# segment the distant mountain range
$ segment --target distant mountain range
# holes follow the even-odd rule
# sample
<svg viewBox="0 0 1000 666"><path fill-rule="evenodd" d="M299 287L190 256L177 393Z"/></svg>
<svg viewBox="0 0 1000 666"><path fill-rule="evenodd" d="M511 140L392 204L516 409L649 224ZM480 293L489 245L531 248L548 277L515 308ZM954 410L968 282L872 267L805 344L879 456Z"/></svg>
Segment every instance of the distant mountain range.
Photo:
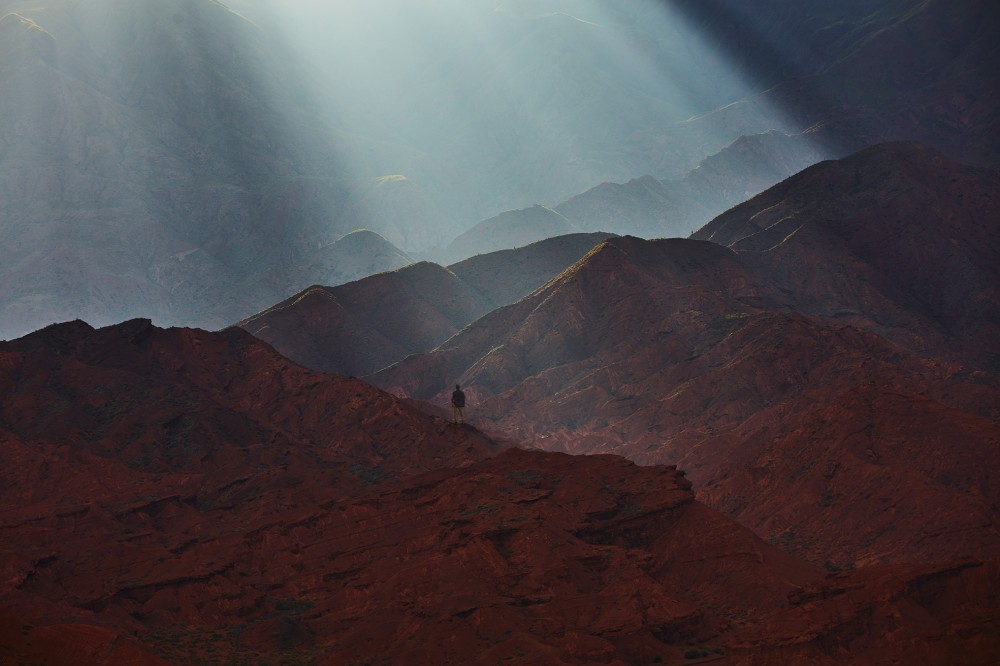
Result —
<svg viewBox="0 0 1000 666"><path fill-rule="evenodd" d="M74 4L16 1L5 3L0 43L0 143L0 230L5 240L0 256L0 337L10 338L59 320L80 318L102 325L141 315L163 323L219 328L313 285L339 279L315 253L356 229L368 228L413 257L452 263L464 256L422 254L446 246L481 220L540 204L552 208L578 230L661 237L687 235L721 212L821 158L838 157L883 139L918 139L966 162L996 166L996 17L989 3L916 2L759 4L751 16L736 2L619 3L610 8L569 3L467 3L435 9L458 14L415 42L390 38L404 24L405 11L381 13L385 31L367 42L348 32L295 41L287 32L291 14L252 3L168 2L89 0ZM364 80L317 85L333 76L323 57L371 52L370 63L386 64ZM460 250L465 256L526 243L512 232ZM394 103L370 110L371 79L394 89ZM423 38L451 46L424 57ZM484 44L504 44L497 57L484 57ZM361 19L345 4L340 24Z"/></svg>

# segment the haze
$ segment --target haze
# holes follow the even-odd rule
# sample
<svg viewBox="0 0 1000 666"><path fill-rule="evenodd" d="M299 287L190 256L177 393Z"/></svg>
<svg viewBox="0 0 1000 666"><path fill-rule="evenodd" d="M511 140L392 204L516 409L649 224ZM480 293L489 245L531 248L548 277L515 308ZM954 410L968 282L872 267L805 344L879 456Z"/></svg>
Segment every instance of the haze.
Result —
<svg viewBox="0 0 1000 666"><path fill-rule="evenodd" d="M349 2L134 2L87 0L74 4L18 1L5 4L0 65L3 154L0 172L5 293L0 304L0 337L12 338L53 322L79 318L100 326L143 315L160 324L223 328L311 285L332 282L327 248L354 229L369 228L415 258L440 259L440 249L485 218L539 204L553 207L602 183L624 183L635 178L680 178L741 136L776 130L795 134L809 125L758 93L787 76L816 68L810 57L787 57L776 44L795 42L788 33L764 34L767 24L722 2L630 2L465 0ZM686 235L744 196L741 185L720 202L704 208L698 192L637 226L617 228L612 218L581 221L581 230L660 236ZM802 148L810 140L801 136L795 168L826 155ZM824 9L833 22L839 9Z"/></svg>
<svg viewBox="0 0 1000 666"><path fill-rule="evenodd" d="M380 0L376 2L234 4L235 8L262 25L275 25L297 56L298 68L336 126L351 134L393 145L389 151L365 155L364 164L349 164L351 171L376 175L402 174L428 189L449 218L440 229L425 229L404 249L421 250L428 240L442 241L485 217L538 203L553 205L604 181L620 182L647 174L660 178L682 174L736 137L722 134L695 148L670 135L670 126L746 96L756 83L738 75L712 42L665 2L598 3L587 0L538 2ZM776 111L772 126L787 126Z"/></svg>

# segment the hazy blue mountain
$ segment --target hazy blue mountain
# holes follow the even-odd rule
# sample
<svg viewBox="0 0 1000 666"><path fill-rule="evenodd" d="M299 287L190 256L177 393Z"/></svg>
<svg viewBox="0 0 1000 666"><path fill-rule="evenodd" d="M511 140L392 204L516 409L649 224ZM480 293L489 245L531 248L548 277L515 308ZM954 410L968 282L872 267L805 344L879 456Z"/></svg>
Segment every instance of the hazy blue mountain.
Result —
<svg viewBox="0 0 1000 666"><path fill-rule="evenodd" d="M367 229L360 229L347 234L336 241L317 250L305 258L298 282L316 277L323 285L333 286L345 283L378 273L394 270L413 263L414 259L377 233Z"/></svg>
<svg viewBox="0 0 1000 666"><path fill-rule="evenodd" d="M736 0L607 3L555 0L527 2L385 0L377 3L276 3L198 0L6 0L0 4L0 295L0 337L12 337L57 320L80 317L98 325L144 315L162 324L225 325L330 276L314 254L356 228L368 228L408 254L444 246L485 219L538 204L553 207L579 229L659 235L685 234L705 219L807 163L888 138L917 138L969 162L997 163L996 13L986 0L959 3L907 0L830 3L768 0L749 10ZM623 183L593 192L572 204L572 198L603 183ZM747 154L743 137L766 137ZM782 143L775 131L801 138Z"/></svg>
<svg viewBox="0 0 1000 666"><path fill-rule="evenodd" d="M433 253L442 263L452 263L476 255L524 246L548 238L577 233L580 229L558 212L548 206L536 205L529 208L504 212L499 215L483 221L460 235L440 251Z"/></svg>
<svg viewBox="0 0 1000 666"><path fill-rule="evenodd" d="M660 180L648 175L621 183L603 183L558 205L553 208L578 228L589 231L598 229L650 238L687 236L723 212L807 167L840 151L839 147L827 145L821 131L792 135L772 131L761 134L741 137L681 178Z"/></svg>
<svg viewBox="0 0 1000 666"><path fill-rule="evenodd" d="M268 47L268 33L215 2L124 2L89 0L77 4L5 2L0 35L4 58L0 59L0 228L4 292L0 305L1 336L8 336L73 315L104 324L143 311L161 322L218 325L285 291L255 279L266 270L276 274L306 251L340 236L328 221L286 193L302 190L303 173L321 174L323 190L337 190L328 183L347 180L323 151L338 135L304 107L287 103L296 94L294 78L285 76ZM246 281L257 282L254 290L243 289Z"/></svg>

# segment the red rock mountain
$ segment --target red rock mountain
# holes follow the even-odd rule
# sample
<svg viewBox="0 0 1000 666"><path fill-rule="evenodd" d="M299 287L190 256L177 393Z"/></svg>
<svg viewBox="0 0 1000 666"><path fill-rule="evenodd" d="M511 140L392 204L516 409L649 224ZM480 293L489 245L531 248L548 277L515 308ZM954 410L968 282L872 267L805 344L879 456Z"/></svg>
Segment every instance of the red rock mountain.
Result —
<svg viewBox="0 0 1000 666"><path fill-rule="evenodd" d="M436 351L407 360L372 377L377 384L397 393L442 404L448 397L441 388L460 381L470 396L470 419L545 448L579 453L616 452L644 463L677 463L688 472L703 500L814 563L839 568L882 562L934 561L973 554L1000 554L997 484L1000 389L994 364L995 342L978 331L991 330L999 264L981 260L997 254L1000 192L996 175L960 167L916 146L898 145L872 149L845 160L820 165L749 202L745 211L763 210L757 217L800 221L758 248L736 251L706 241L611 238L548 286L515 304L488 314ZM940 285L922 289L917 277L944 276ZM904 234L903 227L926 231L919 239ZM942 312L967 317L959 327Z"/></svg>
<svg viewBox="0 0 1000 666"><path fill-rule="evenodd" d="M93 645L95 663L122 664L114 657L141 651L119 643L118 634L159 625L156 616L178 627L204 614L204 626L222 627L226 610L203 608L204 598L244 582L224 553L233 534L241 534L242 547L267 559L287 554L291 541L272 551L254 538L254 530L270 524L289 507L328 508L373 484L443 466L461 466L486 457L500 448L475 432L436 421L361 382L304 370L237 328L218 334L186 329L161 330L140 319L97 331L80 322L54 326L0 347L0 436L5 462L0 473L3 540L0 544L0 604L36 626L3 635L3 649L64 664L68 646ZM137 596L172 600L148 617L133 604ZM252 607L264 589L247 586L243 603ZM40 630L39 623L74 625ZM186 598L192 586L202 591Z"/></svg>
<svg viewBox="0 0 1000 666"><path fill-rule="evenodd" d="M836 163L816 165L715 219L692 236L728 246L789 293L788 304L797 310L858 324L915 350L937 356L963 357L975 364L993 364L1000 349L1000 178L996 172L964 167L916 143L894 143L868 149Z"/></svg>
<svg viewBox="0 0 1000 666"><path fill-rule="evenodd" d="M514 302L537 289L571 265L609 234L594 233L560 236L523 247L475 256L445 268L425 261L392 272L375 275L337 287L314 286L237 324L296 362L317 370L356 376L369 375L409 355L431 350L480 317L495 308Z"/></svg>
<svg viewBox="0 0 1000 666"><path fill-rule="evenodd" d="M311 372L289 362L236 328L217 334L185 329L163 330L135 321L97 331L81 323L61 324L0 347L0 439L7 462L0 475L0 655L6 663L183 666L240 663L390 664L403 663L688 663L704 657L735 665L789 658L832 664L847 653L862 663L923 655L936 664L955 651L980 661L1000 656L1000 644L988 625L996 602L996 563L980 560L825 575L696 501L684 474L671 466L638 467L622 458L511 450L492 458L497 446L472 430L436 421L355 380Z"/></svg>

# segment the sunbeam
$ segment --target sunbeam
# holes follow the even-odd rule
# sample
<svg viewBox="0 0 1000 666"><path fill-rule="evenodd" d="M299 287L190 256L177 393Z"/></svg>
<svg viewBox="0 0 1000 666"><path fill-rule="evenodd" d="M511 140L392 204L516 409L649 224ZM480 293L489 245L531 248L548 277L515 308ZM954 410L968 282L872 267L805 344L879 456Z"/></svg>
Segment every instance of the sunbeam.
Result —
<svg viewBox="0 0 1000 666"><path fill-rule="evenodd" d="M681 180L747 135L759 135L760 177L750 174L719 201L730 205L815 158L831 157L841 148L828 135L861 145L884 136L906 137L863 100L885 100L891 114L905 111L877 82L854 85L858 66L843 59L914 16L903 0L882 0L868 11L859 0L818 8L773 0L751 8L734 0L372 0L368 2L304 0L80 0L74 3L6 0L0 34L5 187L9 244L9 315L30 327L70 313L103 324L140 311L168 323L223 325L312 284L332 280L324 255L336 240L365 227L416 258L433 258L459 235L505 211L562 204L605 183L625 185L634 179ZM708 220L671 223L699 206L670 204L628 228L646 234L674 235ZM80 234L110 241L60 254L60 239ZM596 210L581 229L612 230L616 221ZM785 150L798 151L777 170L769 171L766 160ZM793 142L768 141L775 131L796 135ZM903 62L897 78L920 82ZM935 130L947 134L961 117ZM69 295L86 282L86 294ZM135 264L122 270L123 255Z"/></svg>
<svg viewBox="0 0 1000 666"><path fill-rule="evenodd" d="M592 0L530 2L378 0L372 3L300 1L258 6L234 1L233 7L277 29L298 54L300 68L332 122L347 135L369 137L393 144L394 150L368 156L355 172L368 178L401 173L441 212L441 224L420 234L422 243L441 242L486 216L536 203L555 204L600 182L621 181L648 174L660 177L681 174L740 135L735 127L716 128L717 136L698 138L699 145L688 145L678 129L682 122L753 93L755 81L734 76L730 62L710 31L701 31L671 3L650 2L602 3ZM379 226L387 221L370 218L372 228L422 249L413 234Z"/></svg>

